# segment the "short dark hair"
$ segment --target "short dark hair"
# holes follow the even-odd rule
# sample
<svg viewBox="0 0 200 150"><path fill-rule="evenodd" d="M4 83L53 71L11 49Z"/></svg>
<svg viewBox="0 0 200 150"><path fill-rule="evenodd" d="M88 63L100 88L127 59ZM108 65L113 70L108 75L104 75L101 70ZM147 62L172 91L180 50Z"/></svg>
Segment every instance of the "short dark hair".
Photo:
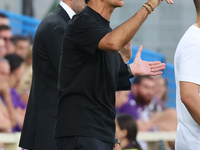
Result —
<svg viewBox="0 0 200 150"><path fill-rule="evenodd" d="M8 18L4 13L0 13L0 18Z"/></svg>
<svg viewBox="0 0 200 150"><path fill-rule="evenodd" d="M197 13L200 13L200 1L198 0L193 0L196 8Z"/></svg>
<svg viewBox="0 0 200 150"><path fill-rule="evenodd" d="M10 65L10 69L11 73L16 69L21 66L21 65L24 60L22 57L15 54L9 54L4 57L8 60L8 61Z"/></svg>
<svg viewBox="0 0 200 150"><path fill-rule="evenodd" d="M127 137L126 137L130 142L131 143L136 147L133 148L138 148L136 149L141 150L141 148L136 139L138 130L137 127L136 121L131 115L125 114L121 114L116 118L118 125L119 123L119 127L121 130L126 129L127 131Z"/></svg>
<svg viewBox="0 0 200 150"><path fill-rule="evenodd" d="M14 45L16 45L18 41L28 41L30 44L31 42L29 39L29 38L19 35L16 35L12 37L12 41Z"/></svg>
<svg viewBox="0 0 200 150"><path fill-rule="evenodd" d="M4 30L11 30L11 28L9 26L5 25L0 25L0 32Z"/></svg>
<svg viewBox="0 0 200 150"><path fill-rule="evenodd" d="M141 83L143 79L148 79L152 80L154 79L150 76L146 75L144 76L136 76L133 81L132 84L140 84Z"/></svg>

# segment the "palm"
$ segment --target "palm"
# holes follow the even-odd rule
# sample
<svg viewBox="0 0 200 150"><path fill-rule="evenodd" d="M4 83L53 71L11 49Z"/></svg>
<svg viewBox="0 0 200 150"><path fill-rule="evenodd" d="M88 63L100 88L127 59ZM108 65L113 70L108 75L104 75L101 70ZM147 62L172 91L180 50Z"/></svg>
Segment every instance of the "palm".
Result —
<svg viewBox="0 0 200 150"><path fill-rule="evenodd" d="M158 61L151 62L145 61L141 59L141 53L143 48L141 45L140 48L139 48L134 61L130 66L132 71L134 75L157 75L162 74L162 71L161 70L165 69L165 64Z"/></svg>

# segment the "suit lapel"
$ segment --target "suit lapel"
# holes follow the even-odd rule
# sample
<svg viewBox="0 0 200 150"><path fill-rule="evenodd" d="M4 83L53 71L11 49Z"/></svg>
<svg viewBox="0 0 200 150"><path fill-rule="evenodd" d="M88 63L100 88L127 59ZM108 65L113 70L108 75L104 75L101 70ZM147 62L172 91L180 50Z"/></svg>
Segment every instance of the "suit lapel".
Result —
<svg viewBox="0 0 200 150"><path fill-rule="evenodd" d="M62 7L61 5L58 5L58 7L55 11L68 23L68 22L70 19L69 15L67 13Z"/></svg>

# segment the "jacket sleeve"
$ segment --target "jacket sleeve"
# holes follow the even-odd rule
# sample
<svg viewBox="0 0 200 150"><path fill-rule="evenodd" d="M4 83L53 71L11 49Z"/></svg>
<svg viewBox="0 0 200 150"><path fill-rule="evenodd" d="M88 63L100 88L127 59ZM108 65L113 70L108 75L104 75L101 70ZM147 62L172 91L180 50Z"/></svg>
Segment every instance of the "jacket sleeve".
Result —
<svg viewBox="0 0 200 150"><path fill-rule="evenodd" d="M58 26L54 28L49 35L50 36L48 41L47 47L48 53L50 60L51 61L53 66L58 73L59 67L60 57L62 45L63 38L64 32L65 31L64 27Z"/></svg>

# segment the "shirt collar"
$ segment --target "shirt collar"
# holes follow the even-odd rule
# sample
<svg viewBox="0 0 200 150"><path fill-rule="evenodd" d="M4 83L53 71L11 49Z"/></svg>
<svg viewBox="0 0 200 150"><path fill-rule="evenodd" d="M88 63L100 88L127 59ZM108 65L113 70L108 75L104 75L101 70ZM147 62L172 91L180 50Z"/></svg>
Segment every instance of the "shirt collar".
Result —
<svg viewBox="0 0 200 150"><path fill-rule="evenodd" d="M69 16L71 20L72 18L76 13L67 5L67 4L62 1L60 1L60 4L67 13Z"/></svg>

